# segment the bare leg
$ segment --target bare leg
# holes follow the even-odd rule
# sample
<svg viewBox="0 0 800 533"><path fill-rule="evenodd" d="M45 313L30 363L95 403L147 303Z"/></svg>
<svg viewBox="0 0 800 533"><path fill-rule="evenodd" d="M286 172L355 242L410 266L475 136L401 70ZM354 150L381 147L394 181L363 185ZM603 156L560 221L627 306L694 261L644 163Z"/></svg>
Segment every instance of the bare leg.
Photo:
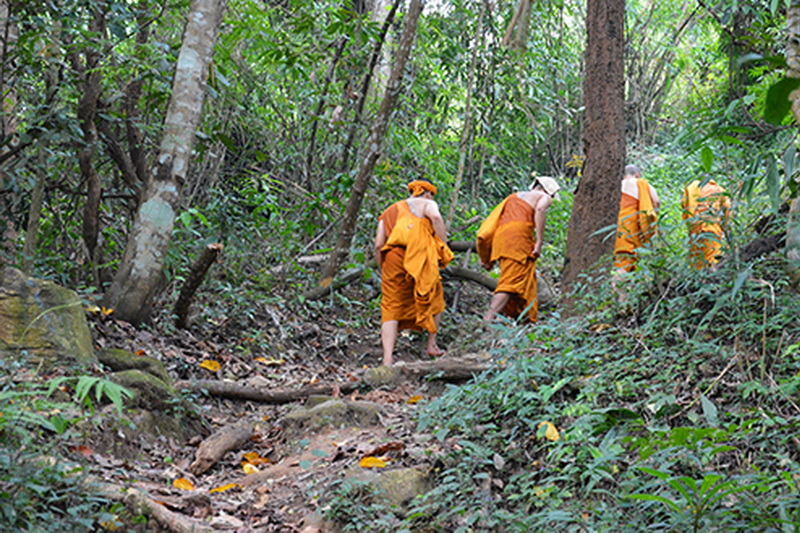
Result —
<svg viewBox="0 0 800 533"><path fill-rule="evenodd" d="M503 292L495 292L491 300L489 308L483 318L486 322L492 321L497 314L507 305L513 293Z"/></svg>
<svg viewBox="0 0 800 533"><path fill-rule="evenodd" d="M393 352L398 334L399 322L396 320L390 320L382 323L381 328L381 338L383 349L383 365L388 366L393 365Z"/></svg>
<svg viewBox="0 0 800 533"><path fill-rule="evenodd" d="M440 356L444 353L438 346L436 342L437 333L428 333L426 351L428 355L435 357ZM434 321L438 332L441 319L441 313L437 313L439 314L434 315Z"/></svg>

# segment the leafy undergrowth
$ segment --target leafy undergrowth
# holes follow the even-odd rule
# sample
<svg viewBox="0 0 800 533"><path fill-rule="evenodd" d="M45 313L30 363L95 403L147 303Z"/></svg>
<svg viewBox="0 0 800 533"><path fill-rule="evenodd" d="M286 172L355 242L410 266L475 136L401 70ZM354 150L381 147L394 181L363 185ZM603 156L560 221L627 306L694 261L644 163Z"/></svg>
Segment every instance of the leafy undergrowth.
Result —
<svg viewBox="0 0 800 533"><path fill-rule="evenodd" d="M381 424L287 434L283 418L292 408L188 394L205 427L185 440L149 437L109 422L113 404L96 409L90 400L119 394L98 381L87 384L77 407L48 400L29 426L38 430L25 436L14 432L4 407L3 437L13 436L20 452L2 461L4 490L0 510L47 501L50 515L13 516L19 525L35 519L61 520L65 531L85 529L86 522L137 531L153 531L154 523L101 497L85 498L72 518L62 496L88 490L77 471L89 471L102 482L142 488L170 510L238 531L298 531L312 512L345 531L794 531L800 527L798 408L799 298L784 285L779 263L763 261L741 271L683 272L646 264L639 274L612 287L585 288L574 318L546 309L535 328L502 322L482 331L477 319L489 297L483 290L446 284L449 304L459 292L459 310L446 314L441 337L451 356L486 350L495 367L466 384L442 387L428 381L353 393L352 398L382 403ZM171 330L165 320L139 331L109 317L96 317L92 324L97 344L144 351L161 359L174 379L225 379L267 388L295 388L318 382L348 383L380 360L376 300L359 300L357 287L322 302L308 302L295 308L277 299L247 306L248 314L230 313L231 306L206 301L204 326L188 332ZM403 509L388 506L374 487L343 480L364 456L383 456L389 469L424 465L431 488ZM213 431L241 420L258 420L258 429L246 447L228 454L208 472L194 477L188 471L200 441ZM422 337L404 334L398 345L398 360L410 362L421 357ZM41 461L43 437L76 465L57 469ZM12 485L24 475L16 463L43 474L44 482L28 474L29 483ZM69 423L68 412L78 410L81 423Z"/></svg>

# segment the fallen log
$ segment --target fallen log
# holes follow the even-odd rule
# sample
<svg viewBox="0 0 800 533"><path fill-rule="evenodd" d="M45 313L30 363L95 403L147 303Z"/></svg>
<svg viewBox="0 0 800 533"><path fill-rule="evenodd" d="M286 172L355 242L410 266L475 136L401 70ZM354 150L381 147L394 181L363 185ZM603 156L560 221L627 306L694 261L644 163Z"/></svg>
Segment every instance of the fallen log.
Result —
<svg viewBox="0 0 800 533"><path fill-rule="evenodd" d="M203 474L220 460L229 451L237 449L248 442L253 433L253 428L252 424L246 423L241 423L223 427L200 444L196 453L194 462L189 466L189 470L192 474L197 475Z"/></svg>
<svg viewBox="0 0 800 533"><path fill-rule="evenodd" d="M251 387L237 383L214 380L198 380L190 382L184 381L176 382L175 386L179 389L188 389L195 392L207 392L209 395L231 399L257 401L262 403L279 405L307 398L310 395L330 395L337 387L342 392L351 392L357 388L361 381L355 381L345 384L333 385L324 385L317 384L293 390L285 389L267 390Z"/></svg>
<svg viewBox="0 0 800 533"><path fill-rule="evenodd" d="M167 531L177 533L214 533L215 529L198 520L170 510L150 497L145 491L131 487L124 487L114 484L104 483L99 486L104 495L110 499L122 502L131 512L133 516L140 514L151 518L161 526L159 529L148 527L150 531Z"/></svg>
<svg viewBox="0 0 800 533"><path fill-rule="evenodd" d="M268 404L284 404L304 399L312 395L331 395L335 393L347 394L370 384L360 379L340 384L314 384L291 390L287 389L266 390L232 382L213 380L180 381L175 383L177 389L186 389L196 392L205 392L213 396L230 399L255 401ZM396 365L399 373L408 377L418 378L427 375L436 380L455 382L463 381L490 368L490 363L486 357L478 356L468 356L466 357L445 357L427 361L418 361ZM195 473L191 466L190 470Z"/></svg>

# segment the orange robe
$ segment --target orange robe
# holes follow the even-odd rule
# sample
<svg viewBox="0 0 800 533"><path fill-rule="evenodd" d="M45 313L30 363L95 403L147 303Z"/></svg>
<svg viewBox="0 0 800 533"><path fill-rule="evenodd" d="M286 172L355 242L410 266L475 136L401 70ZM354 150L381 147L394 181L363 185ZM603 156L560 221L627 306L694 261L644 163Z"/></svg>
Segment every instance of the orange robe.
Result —
<svg viewBox="0 0 800 533"><path fill-rule="evenodd" d="M650 241L655 232L656 215L651 196L648 182L644 178L637 179L638 199L623 192L620 202L617 231L614 250L615 267L623 269L628 272L635 270L637 259L635 250Z"/></svg>
<svg viewBox="0 0 800 533"><path fill-rule="evenodd" d="M699 180L695 180L685 188L682 196L683 218L689 224L689 242L690 246L689 257L690 264L697 270L712 266L718 262L721 251L724 234L722 223L728 218L730 210L730 201L725 190L712 179L702 188Z"/></svg>
<svg viewBox="0 0 800 533"><path fill-rule="evenodd" d="M382 250L382 288L381 311L382 322L398 320L400 329L425 330L432 333L437 331L434 316L444 310L445 305L439 268L447 265L453 258L453 253L435 233L429 219L417 217L410 211L407 202L403 200L392 205L383 212L379 219L383 221L387 241Z"/></svg>
<svg viewBox="0 0 800 533"><path fill-rule="evenodd" d="M538 304L536 274L535 270L536 260L531 254L535 245L534 233L535 229L534 210L527 202L512 194L496 207L479 230L477 246L479 254L485 263L492 264L496 261L500 262L500 276L495 292L506 292L513 295L501 313L516 319L528 306L527 318L532 322L536 322L538 317Z"/></svg>

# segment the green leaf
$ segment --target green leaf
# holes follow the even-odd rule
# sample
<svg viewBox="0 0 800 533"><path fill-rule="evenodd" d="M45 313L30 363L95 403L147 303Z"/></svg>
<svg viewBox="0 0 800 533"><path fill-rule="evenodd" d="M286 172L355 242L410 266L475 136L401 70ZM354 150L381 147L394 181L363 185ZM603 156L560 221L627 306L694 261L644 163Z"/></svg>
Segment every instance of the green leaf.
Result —
<svg viewBox="0 0 800 533"><path fill-rule="evenodd" d="M767 161L767 167L766 182L768 191L772 205L772 212L777 215L780 205L780 178L775 158L770 155Z"/></svg>
<svg viewBox="0 0 800 533"><path fill-rule="evenodd" d="M707 172L711 172L714 160L714 154L712 150L708 146L704 146L701 151L701 160L703 168Z"/></svg>
<svg viewBox="0 0 800 533"><path fill-rule="evenodd" d="M738 274L733 287L731 295L732 298L736 296L737 293L741 288L750 275L750 272L753 265L750 265L748 268Z"/></svg>
<svg viewBox="0 0 800 533"><path fill-rule="evenodd" d="M681 511L680 506L675 502L665 497L657 495L647 494L634 494L627 497L633 499L647 501L651 501L660 502L666 505L672 509L676 512L680 513Z"/></svg>
<svg viewBox="0 0 800 533"><path fill-rule="evenodd" d="M701 394L700 398L704 415L706 419L711 426L718 427L719 425L718 415L718 411L715 405L703 394Z"/></svg>
<svg viewBox="0 0 800 533"><path fill-rule="evenodd" d="M315 456L320 458L324 457L328 457L329 455L327 452L321 449L312 449L310 453Z"/></svg>
<svg viewBox="0 0 800 533"><path fill-rule="evenodd" d="M791 108L791 103L789 100L789 94L800 86L800 79L796 78L783 78L771 86L768 91L765 106L764 115L764 119L768 122L775 125L780 125Z"/></svg>

